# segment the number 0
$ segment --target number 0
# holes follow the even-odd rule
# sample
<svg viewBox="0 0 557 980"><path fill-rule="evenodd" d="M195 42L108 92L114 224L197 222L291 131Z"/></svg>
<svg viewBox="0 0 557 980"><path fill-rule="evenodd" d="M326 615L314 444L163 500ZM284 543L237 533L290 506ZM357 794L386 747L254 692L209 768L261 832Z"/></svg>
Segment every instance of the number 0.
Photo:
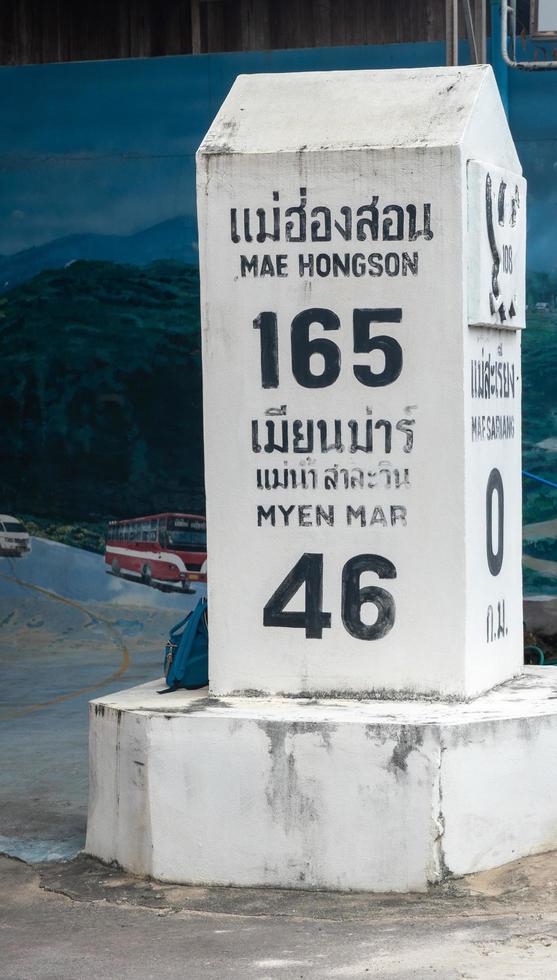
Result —
<svg viewBox="0 0 557 980"><path fill-rule="evenodd" d="M493 576L497 576L501 570L504 553L504 490L502 478L499 470L495 467L489 475L486 492L486 551L489 570ZM498 519L497 542L497 551L495 552L493 546L493 497L496 492L498 499Z"/></svg>

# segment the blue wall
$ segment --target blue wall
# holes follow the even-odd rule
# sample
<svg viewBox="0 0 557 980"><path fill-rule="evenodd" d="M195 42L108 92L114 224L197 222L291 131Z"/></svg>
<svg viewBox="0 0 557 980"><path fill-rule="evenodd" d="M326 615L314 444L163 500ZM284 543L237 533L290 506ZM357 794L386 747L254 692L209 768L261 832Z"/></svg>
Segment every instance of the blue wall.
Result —
<svg viewBox="0 0 557 980"><path fill-rule="evenodd" d="M174 337L172 288L182 303L187 292L191 342L185 354L183 378L197 391L199 369L195 334L196 298L194 278L173 280L154 318L155 299L142 306L146 275L154 297L162 271L151 263L163 260L196 266L194 151L238 73L429 66L444 64L444 44L417 44L225 54L0 69L0 295L0 345L8 388L15 377L26 378L3 405L11 440L0 478L0 512L20 501L23 514L60 520L67 509L74 521L103 521L115 511L110 496L96 509L84 499L84 485L73 494L55 490L57 483L71 484L80 468L94 480L93 456L103 466L111 431L133 432L133 445L118 471L118 446L111 445L114 495L131 514L144 505L128 488L145 484L147 470L166 465L132 392L146 389L137 364L121 392L117 374L86 372L87 352L81 343L72 374L72 350L77 351L73 322L96 314L83 295L98 303L98 322L85 324L101 346L110 320L114 327L107 362L115 357L116 340L130 325L115 322L115 292L100 296L99 282L108 282L107 269L79 266L81 280L73 268L75 261L111 263L112 282L120 265L150 271L126 282L128 308L135 311L146 344L143 360L151 357L157 327ZM557 481L557 405L554 376L557 365L557 145L557 73L508 72L509 120L529 184L528 255L530 318L525 338L525 467ZM176 487L188 484L191 500L202 500L201 448L198 393L187 402L180 389L181 425L190 426L189 459L182 467L175 454L166 461L176 475ZM110 389L114 407L119 399L129 402L129 411L112 420L93 406L85 412L79 389L83 375ZM525 486L525 522L549 519L557 510L557 493L529 482ZM53 352L41 342L41 300L50 317L43 324L66 350L64 364L49 361ZM68 372L63 394L76 385L75 399L64 402L66 415L60 422L60 395L48 379L63 377ZM35 352L22 367L14 352L14 343L27 341L32 333ZM176 489L167 501L153 501L153 509L187 503ZM25 498L31 456L37 463L33 493ZM168 446L179 443L179 431L169 424ZM536 312L535 303L548 300L549 309ZM177 359L170 345L166 356Z"/></svg>
<svg viewBox="0 0 557 980"><path fill-rule="evenodd" d="M444 64L444 44L416 44L227 54L0 69L0 159L2 166L2 195L0 201L0 254L10 253L68 234L86 232L125 234L181 213L194 213L194 152L237 73L339 69L408 67ZM557 73L509 72L510 122L530 183L530 203L534 209L548 198L551 207L557 207L553 165L557 135ZM539 240L551 236L554 257L557 235L547 220L540 222L530 246L536 267L551 265L550 248Z"/></svg>

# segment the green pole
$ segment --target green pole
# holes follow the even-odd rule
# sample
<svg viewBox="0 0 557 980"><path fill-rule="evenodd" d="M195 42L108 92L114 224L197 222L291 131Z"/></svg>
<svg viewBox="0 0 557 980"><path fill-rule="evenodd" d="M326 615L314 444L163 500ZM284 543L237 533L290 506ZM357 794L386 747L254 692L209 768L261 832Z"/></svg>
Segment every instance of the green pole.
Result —
<svg viewBox="0 0 557 980"><path fill-rule="evenodd" d="M490 60L499 89L504 108L508 118L509 112L508 67L504 61L501 52L501 31L500 27L501 19L501 7L502 3L506 4L507 0L491 0L490 6L491 20Z"/></svg>

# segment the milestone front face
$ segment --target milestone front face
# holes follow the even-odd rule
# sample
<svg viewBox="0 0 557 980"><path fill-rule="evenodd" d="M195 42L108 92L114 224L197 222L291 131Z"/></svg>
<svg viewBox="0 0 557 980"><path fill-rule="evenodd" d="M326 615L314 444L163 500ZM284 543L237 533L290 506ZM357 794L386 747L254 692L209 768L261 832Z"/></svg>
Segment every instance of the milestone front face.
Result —
<svg viewBox="0 0 557 980"><path fill-rule="evenodd" d="M285 119L312 114L312 92L279 80L273 98L268 77L239 80L212 142L210 133L200 152L199 208L204 360L205 444L208 529L211 690L218 694L250 692L327 694L387 692L471 694L515 672L520 616L508 612L520 589L514 552L508 568L503 567L503 508L499 486L475 486L507 466L513 486L519 471L519 338L488 327L481 349L467 339L466 257L467 217L466 166L460 146L443 144L442 133L427 146L414 146L393 106L384 110L383 130L392 128L395 146L313 139L296 151L281 148L270 106L282 99ZM495 462L486 438L480 467L470 452L470 409L465 380L481 357L502 361L496 377L513 370L505 391L505 415L513 414L513 437L494 438ZM505 630L495 654L486 621L493 569L501 557L495 596L507 599ZM473 475L479 533L484 554L470 555L467 543L467 466ZM416 113L448 97L438 75L428 72ZM338 73L331 108L341 138L343 131L343 76ZM504 520L515 523L521 497L512 490ZM376 97L388 74L363 72ZM467 78L460 100L474 105L474 85ZM234 145L234 132L247 126L244 145ZM492 667L475 669L483 652ZM466 603L472 573L476 598ZM497 531L485 539L487 520Z"/></svg>

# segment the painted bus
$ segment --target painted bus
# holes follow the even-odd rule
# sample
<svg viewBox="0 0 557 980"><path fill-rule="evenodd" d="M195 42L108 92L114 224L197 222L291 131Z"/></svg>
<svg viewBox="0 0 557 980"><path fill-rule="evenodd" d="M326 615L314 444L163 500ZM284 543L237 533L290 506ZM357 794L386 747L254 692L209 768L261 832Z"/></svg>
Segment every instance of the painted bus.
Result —
<svg viewBox="0 0 557 980"><path fill-rule="evenodd" d="M207 577L206 570L207 557L206 546L206 521L205 516L172 512L110 522L107 531L105 554L106 571L110 574L132 579L165 591L181 590L191 591L191 582L206 582Z"/></svg>
<svg viewBox="0 0 557 980"><path fill-rule="evenodd" d="M30 553L31 549L30 537L24 525L16 518L12 516L0 514L0 557L21 557Z"/></svg>

